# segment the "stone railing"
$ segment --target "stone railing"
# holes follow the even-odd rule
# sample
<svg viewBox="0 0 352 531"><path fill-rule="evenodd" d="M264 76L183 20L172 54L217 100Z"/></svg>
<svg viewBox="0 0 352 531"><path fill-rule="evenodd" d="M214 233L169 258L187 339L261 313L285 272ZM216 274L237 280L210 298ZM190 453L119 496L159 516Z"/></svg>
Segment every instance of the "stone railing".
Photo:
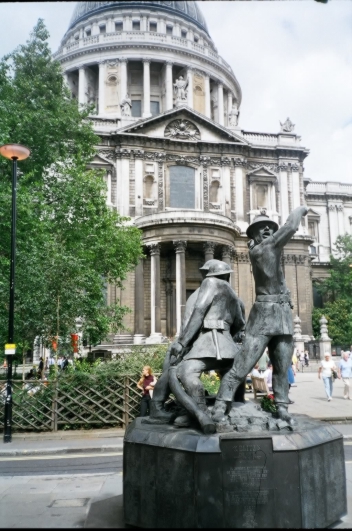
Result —
<svg viewBox="0 0 352 531"><path fill-rule="evenodd" d="M115 42L118 43L122 42L126 43L137 42L150 42L170 45L179 48L186 48L199 54L208 57L226 69L229 73L233 75L233 71L230 65L223 59L219 56L217 52L212 49L208 45L204 45L179 37L158 32L138 31L118 31L86 37L73 42L69 42L61 47L57 52L53 54L53 58L58 60L62 59L67 55L78 49L83 49L89 46Z"/></svg>
<svg viewBox="0 0 352 531"><path fill-rule="evenodd" d="M337 194L352 194L352 184L343 183L335 182L310 182L306 189L307 193L325 193L330 194L328 193Z"/></svg>
<svg viewBox="0 0 352 531"><path fill-rule="evenodd" d="M249 133L243 132L243 137L250 142L254 144L268 144L272 145L274 144L278 144L278 137L277 135L261 133Z"/></svg>

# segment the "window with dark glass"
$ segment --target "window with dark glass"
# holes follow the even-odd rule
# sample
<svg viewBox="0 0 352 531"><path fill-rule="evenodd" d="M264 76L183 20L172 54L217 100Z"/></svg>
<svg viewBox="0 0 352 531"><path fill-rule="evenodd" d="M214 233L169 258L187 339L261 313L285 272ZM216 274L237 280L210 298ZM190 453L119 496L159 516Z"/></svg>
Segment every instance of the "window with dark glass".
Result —
<svg viewBox="0 0 352 531"><path fill-rule="evenodd" d="M191 209L195 209L195 170L187 166L178 165L176 166L171 166L169 170L170 180L169 207Z"/></svg>
<svg viewBox="0 0 352 531"><path fill-rule="evenodd" d="M150 104L150 108L152 116L158 115L160 112L160 106L159 101L151 101Z"/></svg>
<svg viewBox="0 0 352 531"><path fill-rule="evenodd" d="M142 112L140 111L142 110L141 103L142 103L141 100L132 100L132 116L135 117L141 117Z"/></svg>
<svg viewBox="0 0 352 531"><path fill-rule="evenodd" d="M106 32L106 27L105 25L101 25L100 27L99 25L99 29L101 34L105 34Z"/></svg>
<svg viewBox="0 0 352 531"><path fill-rule="evenodd" d="M86 30L85 35L86 33L86 37L90 37L91 35L91 30Z"/></svg>
<svg viewBox="0 0 352 531"><path fill-rule="evenodd" d="M133 21L132 25L132 29L134 30L138 30L139 32L140 28L140 21Z"/></svg>
<svg viewBox="0 0 352 531"><path fill-rule="evenodd" d="M172 35L173 33L173 26L167 26L166 29L166 34L168 35Z"/></svg>
<svg viewBox="0 0 352 531"><path fill-rule="evenodd" d="M187 31L183 30L181 32L181 37L184 39L188 38L187 37Z"/></svg>
<svg viewBox="0 0 352 531"><path fill-rule="evenodd" d="M123 31L123 22L115 22L115 31Z"/></svg>
<svg viewBox="0 0 352 531"><path fill-rule="evenodd" d="M149 26L149 30L152 32L156 32L157 30L157 23L153 22L150 22Z"/></svg>

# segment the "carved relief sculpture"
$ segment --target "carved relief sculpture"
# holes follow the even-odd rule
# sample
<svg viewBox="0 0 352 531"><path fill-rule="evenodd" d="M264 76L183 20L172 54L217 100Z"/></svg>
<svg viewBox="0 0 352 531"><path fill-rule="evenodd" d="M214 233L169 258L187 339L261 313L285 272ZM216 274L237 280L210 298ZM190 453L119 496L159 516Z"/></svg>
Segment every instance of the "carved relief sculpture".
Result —
<svg viewBox="0 0 352 531"><path fill-rule="evenodd" d="M238 123L239 116L239 112L237 103L234 103L231 110L230 110L228 118L229 120L229 126L232 127L237 127Z"/></svg>
<svg viewBox="0 0 352 531"><path fill-rule="evenodd" d="M199 130L193 123L187 120L179 119L171 122L167 125L165 129L164 136L171 139L186 140L199 140L201 139Z"/></svg>

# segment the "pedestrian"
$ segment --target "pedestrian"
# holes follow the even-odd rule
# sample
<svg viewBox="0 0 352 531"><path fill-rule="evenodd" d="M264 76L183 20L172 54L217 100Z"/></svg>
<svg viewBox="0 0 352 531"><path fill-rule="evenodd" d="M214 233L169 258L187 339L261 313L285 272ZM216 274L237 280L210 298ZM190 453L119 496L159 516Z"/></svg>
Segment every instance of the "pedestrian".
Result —
<svg viewBox="0 0 352 531"><path fill-rule="evenodd" d="M267 386L269 391L272 391L272 379L273 367L271 362L269 362L266 370L262 375L265 380L266 380Z"/></svg>
<svg viewBox="0 0 352 531"><path fill-rule="evenodd" d="M292 361L291 365L292 366L288 368L288 375L289 391L291 388L292 384L296 383L295 382L294 373L294 364ZM292 404L294 403L289 397L289 403Z"/></svg>
<svg viewBox="0 0 352 531"><path fill-rule="evenodd" d="M251 373L251 376L255 377L259 377L260 379L262 376L262 375L259 371L259 365L260 364L256 363Z"/></svg>
<svg viewBox="0 0 352 531"><path fill-rule="evenodd" d="M258 361L258 365L259 367L258 369L262 376L268 367L268 363L270 360L269 356L268 355L268 349L266 348L264 352Z"/></svg>
<svg viewBox="0 0 352 531"><path fill-rule="evenodd" d="M148 416L150 412L150 403L153 393L153 389L155 385L157 380L153 375L153 372L150 366L144 366L142 371L142 375L140 380L138 381L137 386L143 393L140 409L140 417Z"/></svg>
<svg viewBox="0 0 352 531"><path fill-rule="evenodd" d="M299 357L299 361L302 373L303 373L303 371L305 363L305 356L303 351L300 351Z"/></svg>
<svg viewBox="0 0 352 531"><path fill-rule="evenodd" d="M66 370L68 366L69 362L68 361L67 356L64 356L61 366L61 370Z"/></svg>
<svg viewBox="0 0 352 531"><path fill-rule="evenodd" d="M42 357L40 357L39 362L38 368L37 371L37 377L38 379L42 379L43 377L44 366L44 362Z"/></svg>
<svg viewBox="0 0 352 531"><path fill-rule="evenodd" d="M305 350L304 355L305 366L308 367L309 365L309 355L308 350Z"/></svg>
<svg viewBox="0 0 352 531"><path fill-rule="evenodd" d="M60 355L57 359L57 365L59 369L60 370L61 370L63 361L63 357Z"/></svg>
<svg viewBox="0 0 352 531"><path fill-rule="evenodd" d="M318 370L318 378L321 379L321 374L323 379L325 390L329 401L333 400L332 399L334 373L337 375L336 371L336 367L334 361L332 361L329 353L325 353L324 357L325 359L321 361L321 365Z"/></svg>
<svg viewBox="0 0 352 531"><path fill-rule="evenodd" d="M292 360L293 365L292 366L294 373L295 374L296 374L297 368L298 359L297 358L297 348L295 348L293 353Z"/></svg>
<svg viewBox="0 0 352 531"><path fill-rule="evenodd" d="M53 373L55 369L54 370L55 364L55 360L52 353L51 353L48 361L49 371L49 375Z"/></svg>
<svg viewBox="0 0 352 531"><path fill-rule="evenodd" d="M350 391L350 380L352 377L352 360L350 356L349 357L349 352L342 351L342 358L339 363L338 368L338 375L342 380L344 384L344 399L348 399L351 400Z"/></svg>

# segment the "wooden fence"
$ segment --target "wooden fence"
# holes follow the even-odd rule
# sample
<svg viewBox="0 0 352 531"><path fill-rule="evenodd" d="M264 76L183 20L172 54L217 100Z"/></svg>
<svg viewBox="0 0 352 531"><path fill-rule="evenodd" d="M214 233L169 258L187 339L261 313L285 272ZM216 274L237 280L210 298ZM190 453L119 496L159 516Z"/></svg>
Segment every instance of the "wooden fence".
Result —
<svg viewBox="0 0 352 531"><path fill-rule="evenodd" d="M56 431L60 429L69 429L113 427L119 427L126 428L139 413L141 397L141 393L137 387L138 376L126 376L124 377L110 377L103 383L93 377L84 379L78 384L68 378L60 378L55 381L45 382L37 381L21 382L13 380L13 388L12 426L14 431ZM0 412L0 429L3 430L3 416ZM2 408L5 401L2 399Z"/></svg>

